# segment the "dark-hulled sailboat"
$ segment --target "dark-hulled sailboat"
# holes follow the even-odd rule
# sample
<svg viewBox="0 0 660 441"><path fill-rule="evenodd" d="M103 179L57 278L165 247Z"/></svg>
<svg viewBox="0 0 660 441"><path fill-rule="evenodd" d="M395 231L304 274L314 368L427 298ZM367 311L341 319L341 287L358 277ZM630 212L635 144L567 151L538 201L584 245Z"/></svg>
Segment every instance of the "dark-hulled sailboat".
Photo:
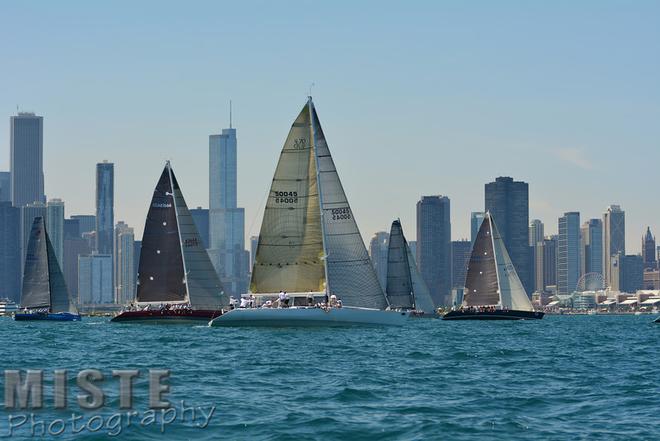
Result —
<svg viewBox="0 0 660 441"><path fill-rule="evenodd" d="M43 217L36 217L33 222L29 238L25 264L21 296L21 307L24 312L17 312L13 318L18 321L38 320L55 321L79 321L81 318L73 301L70 296L65 283L64 278L48 235Z"/></svg>
<svg viewBox="0 0 660 441"><path fill-rule="evenodd" d="M148 213L142 241L138 275L136 302L129 305L127 309L113 318L113 322L159 322L172 323L196 321L207 322L222 314L223 308L228 307L229 302L202 242L171 166L168 160L155 189Z"/></svg>
<svg viewBox="0 0 660 441"><path fill-rule="evenodd" d="M535 311L519 278L508 254L501 236L490 213L486 213L473 247L469 263L466 280L466 290L463 303L459 309L451 311L443 316L443 320L505 320L538 319L543 318L544 313Z"/></svg>
<svg viewBox="0 0 660 441"><path fill-rule="evenodd" d="M412 310L411 317L436 317L436 309L426 284L423 280L417 268L416 263L402 229L400 219L392 222L389 239L387 272L386 293L388 300L391 309Z"/></svg>
<svg viewBox="0 0 660 441"><path fill-rule="evenodd" d="M408 312L387 310L387 299L378 281L335 166L314 105L310 97L293 123L280 154L265 209L251 280L251 291L258 301L278 297L278 292L285 292L294 299L292 307L237 308L212 321L210 326L342 326L359 324L366 325L402 325L408 318ZM332 306L335 297L337 306ZM316 308L315 303L324 304Z"/></svg>

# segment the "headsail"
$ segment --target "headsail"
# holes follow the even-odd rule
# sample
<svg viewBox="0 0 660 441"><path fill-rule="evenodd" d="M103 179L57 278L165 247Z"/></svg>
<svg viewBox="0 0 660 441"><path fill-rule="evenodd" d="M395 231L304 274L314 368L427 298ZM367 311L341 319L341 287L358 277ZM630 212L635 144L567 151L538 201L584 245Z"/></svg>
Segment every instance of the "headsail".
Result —
<svg viewBox="0 0 660 441"><path fill-rule="evenodd" d="M190 302L193 307L201 309L215 309L229 303L222 292L221 285L197 231L169 162L167 162L153 194L144 229L138 274L137 302Z"/></svg>
<svg viewBox="0 0 660 441"><path fill-rule="evenodd" d="M406 241L406 248L408 256L408 261L412 284L412 287L414 295L415 309L418 311L422 311L428 314L432 314L436 313L436 307L430 294L430 292L426 284L418 270L414 257Z"/></svg>
<svg viewBox="0 0 660 441"><path fill-rule="evenodd" d="M319 194L320 194L322 229L326 258L328 289L331 294L336 294L346 305L380 309L387 308L387 301L378 280L344 191L311 98L308 102L312 119L313 147L316 158Z"/></svg>
<svg viewBox="0 0 660 441"><path fill-rule="evenodd" d="M388 299L389 305L394 308L412 308L414 304L413 289L409 263L408 258L407 246L399 220L394 220L391 226L388 249L387 272L386 294Z"/></svg>
<svg viewBox="0 0 660 441"><path fill-rule="evenodd" d="M273 179L263 218L252 275L251 290L256 293L271 293L283 290L291 292L323 291L325 287L325 270L316 169L312 138L309 106L305 105L293 124L285 141Z"/></svg>
<svg viewBox="0 0 660 441"><path fill-rule="evenodd" d="M514 310L532 311L533 308L505 248L504 243L497 229L490 213L486 213L474 244L468 267L464 305L471 306L496 305Z"/></svg>

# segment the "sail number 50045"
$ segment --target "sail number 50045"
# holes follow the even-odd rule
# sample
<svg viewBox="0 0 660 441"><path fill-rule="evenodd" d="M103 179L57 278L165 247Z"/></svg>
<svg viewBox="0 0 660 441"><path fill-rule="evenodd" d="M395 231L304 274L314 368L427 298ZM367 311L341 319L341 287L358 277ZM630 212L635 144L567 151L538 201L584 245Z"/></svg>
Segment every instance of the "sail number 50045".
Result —
<svg viewBox="0 0 660 441"><path fill-rule="evenodd" d="M351 214L350 210L347 206L346 208L341 208L333 209L331 210L332 220L344 220L351 219Z"/></svg>
<svg viewBox="0 0 660 441"><path fill-rule="evenodd" d="M298 196L297 191L285 192L287 191L275 191L275 203L281 204L292 203L298 203Z"/></svg>

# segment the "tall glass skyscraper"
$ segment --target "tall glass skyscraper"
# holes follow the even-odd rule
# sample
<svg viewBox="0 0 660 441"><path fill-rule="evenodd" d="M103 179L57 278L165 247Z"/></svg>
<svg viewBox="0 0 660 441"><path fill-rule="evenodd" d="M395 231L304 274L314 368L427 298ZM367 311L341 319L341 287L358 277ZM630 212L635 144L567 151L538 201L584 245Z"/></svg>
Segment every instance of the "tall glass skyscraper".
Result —
<svg viewBox="0 0 660 441"><path fill-rule="evenodd" d="M248 278L249 253L245 250L244 209L237 207L237 145L236 128L222 129L222 134L209 136L209 256L219 276L224 288L229 294L236 295L247 292Z"/></svg>
<svg viewBox="0 0 660 441"><path fill-rule="evenodd" d="M105 161L96 165L96 252L100 254L113 254L114 211L114 164Z"/></svg>
<svg viewBox="0 0 660 441"><path fill-rule="evenodd" d="M60 267L63 268L64 260L64 228L65 206L64 202L60 199L52 199L47 202L46 230L48 234Z"/></svg>
<svg viewBox="0 0 660 441"><path fill-rule="evenodd" d="M422 196L421 200L417 202L416 210L417 232L417 262L421 275L428 287L436 305L449 305L451 301L451 240L450 199L445 196Z"/></svg>
<svg viewBox="0 0 660 441"><path fill-rule="evenodd" d="M612 257L621 253L625 256L625 212L621 209L619 205L610 205L607 209L603 216L603 269L605 273L605 277L606 287L611 285L612 281L611 272L612 265L611 261Z"/></svg>
<svg viewBox="0 0 660 441"><path fill-rule="evenodd" d="M603 266L603 222L599 219L591 219L583 224L581 237L582 247L582 274L595 273L604 275Z"/></svg>
<svg viewBox="0 0 660 441"><path fill-rule="evenodd" d="M20 209L12 206L11 202L7 201L0 201L0 298L8 298L16 303L20 300L21 280L21 262Z"/></svg>
<svg viewBox="0 0 660 441"><path fill-rule="evenodd" d="M513 264L528 294L532 295L533 287L530 268L531 264L529 241L529 214L528 183L519 181L515 181L510 177L498 177L495 182L485 184L485 210L490 212L502 237Z"/></svg>
<svg viewBox="0 0 660 441"><path fill-rule="evenodd" d="M11 194L10 190L11 186L11 173L6 171L0 171L0 202L11 201Z"/></svg>
<svg viewBox="0 0 660 441"><path fill-rule="evenodd" d="M125 223L121 221L115 226L115 244L114 257L115 279L115 302L119 304L126 304L134 300L136 292L135 265L134 258L135 254L134 243L134 230Z"/></svg>
<svg viewBox="0 0 660 441"><path fill-rule="evenodd" d="M11 200L14 206L19 207L37 202L45 203L44 188L43 159L43 117L37 116L33 113L21 112L10 118L10 148Z"/></svg>
<svg viewBox="0 0 660 441"><path fill-rule="evenodd" d="M557 293L565 295L575 292L580 275L580 214L577 212L568 212L559 218L559 232L557 246Z"/></svg>

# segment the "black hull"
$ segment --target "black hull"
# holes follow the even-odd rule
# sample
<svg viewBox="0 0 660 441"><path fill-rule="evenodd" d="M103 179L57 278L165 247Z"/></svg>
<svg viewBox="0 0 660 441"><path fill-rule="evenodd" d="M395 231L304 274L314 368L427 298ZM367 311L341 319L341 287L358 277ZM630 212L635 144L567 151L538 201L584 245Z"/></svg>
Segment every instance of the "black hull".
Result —
<svg viewBox="0 0 660 441"><path fill-rule="evenodd" d="M162 311L125 311L112 318L110 322L135 323L151 323L182 324L194 322L207 323L223 314L223 311L219 310L164 310Z"/></svg>
<svg viewBox="0 0 660 441"><path fill-rule="evenodd" d="M443 316L443 320L529 320L542 319L544 315L544 312L532 311L504 310L484 311L477 311L460 310L456 311L451 311Z"/></svg>

